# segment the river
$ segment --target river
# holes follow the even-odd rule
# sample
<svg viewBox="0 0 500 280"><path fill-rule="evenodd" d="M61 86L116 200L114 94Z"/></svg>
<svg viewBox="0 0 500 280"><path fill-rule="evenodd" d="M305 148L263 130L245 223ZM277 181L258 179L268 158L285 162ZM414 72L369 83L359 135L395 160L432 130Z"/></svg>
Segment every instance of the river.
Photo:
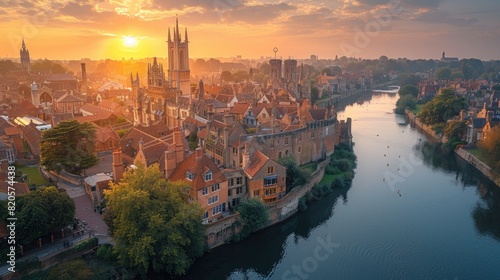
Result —
<svg viewBox="0 0 500 280"><path fill-rule="evenodd" d="M452 155L443 154L437 145L427 140L424 135L407 124L403 116L397 116L392 112L398 95L378 93L366 96L338 111L339 119L353 118L352 130L355 152L358 158L355 178L349 188L340 189L312 205L304 213L300 213L285 222L254 234L242 242L219 247L197 260L183 279L425 279L500 279L500 189L463 161Z"/></svg>

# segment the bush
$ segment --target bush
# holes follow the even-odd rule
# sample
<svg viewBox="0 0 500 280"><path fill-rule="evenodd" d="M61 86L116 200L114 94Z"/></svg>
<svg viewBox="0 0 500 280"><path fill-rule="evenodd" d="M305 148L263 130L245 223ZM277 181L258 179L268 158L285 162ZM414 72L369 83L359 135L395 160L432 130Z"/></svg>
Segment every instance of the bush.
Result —
<svg viewBox="0 0 500 280"><path fill-rule="evenodd" d="M334 166L340 170L341 172L345 172L349 170L351 170L351 162L349 159L343 158L341 159L337 159L331 162L333 166Z"/></svg>
<svg viewBox="0 0 500 280"><path fill-rule="evenodd" d="M338 177L334 179L332 183L332 187L335 188L343 188L345 186L344 181L345 180L343 180L339 177Z"/></svg>
<svg viewBox="0 0 500 280"><path fill-rule="evenodd" d="M110 244L104 244L98 247L96 254L97 258L102 261L108 263L112 263L115 261L115 257L113 251L113 246Z"/></svg>
<svg viewBox="0 0 500 280"><path fill-rule="evenodd" d="M252 198L241 203L237 210L240 214L243 224L243 228L242 233L244 237L260 229L269 223L269 214L268 210L266 206L260 199L256 198Z"/></svg>

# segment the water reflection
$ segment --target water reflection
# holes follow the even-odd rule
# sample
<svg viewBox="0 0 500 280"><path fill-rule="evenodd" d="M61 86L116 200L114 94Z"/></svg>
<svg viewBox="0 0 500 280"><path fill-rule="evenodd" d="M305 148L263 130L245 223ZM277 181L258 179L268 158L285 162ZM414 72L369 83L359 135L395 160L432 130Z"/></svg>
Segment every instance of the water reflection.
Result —
<svg viewBox="0 0 500 280"><path fill-rule="evenodd" d="M268 277L283 258L283 254L286 249L287 239L290 238L296 245L299 239L303 238L307 239L313 230L324 223L332 217L335 207L339 203L343 203L347 202L347 193L351 187L343 187L345 188L335 190L329 195L309 206L306 212L300 213L282 223L253 234L247 239L239 243L222 246L214 249L194 263L187 275L177 279L245 279L245 275L252 275L251 279Z"/></svg>
<svg viewBox="0 0 500 280"><path fill-rule="evenodd" d="M456 173L455 179L460 182L463 187L477 188L477 191L481 198L481 200L477 202L475 207L471 214L474 220L474 224L478 232L485 236L489 236L500 242L500 188L475 168L453 153L446 150L439 144L426 141L422 141L415 145L413 149L418 157L428 166L432 166L433 170L437 170L447 173Z"/></svg>

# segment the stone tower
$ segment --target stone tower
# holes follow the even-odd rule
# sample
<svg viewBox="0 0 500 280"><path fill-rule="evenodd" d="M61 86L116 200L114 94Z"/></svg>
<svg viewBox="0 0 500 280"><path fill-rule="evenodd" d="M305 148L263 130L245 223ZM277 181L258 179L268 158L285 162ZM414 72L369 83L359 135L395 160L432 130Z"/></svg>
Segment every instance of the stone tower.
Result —
<svg viewBox="0 0 500 280"><path fill-rule="evenodd" d="M30 88L31 92L32 102L34 106L38 108L40 106L40 102L39 87L38 85L34 80Z"/></svg>
<svg viewBox="0 0 500 280"><path fill-rule="evenodd" d="M282 77L282 60L280 59L271 59L269 62L269 63L271 67L271 72L270 79L279 79L279 81Z"/></svg>
<svg viewBox="0 0 500 280"><path fill-rule="evenodd" d="M136 79L134 80L131 72L130 77L131 81L132 95L134 99L134 105L133 109L134 117L134 126L138 125L143 123L142 113L143 109L143 104L144 98L142 90L140 88L140 82L139 77L137 72L136 75Z"/></svg>
<svg viewBox="0 0 500 280"><path fill-rule="evenodd" d="M176 19L176 24L173 30L173 39L171 38L170 27L168 30L168 38L167 42L168 46L168 79L171 85L172 86L182 91L182 95L190 95L190 81L189 58L189 51L188 47L189 43L188 38L187 27L185 30L185 35L184 40L182 40L178 24L178 19Z"/></svg>
<svg viewBox="0 0 500 280"><path fill-rule="evenodd" d="M153 64L148 63L148 89L149 91L161 94L163 91L165 79L165 75L163 70L163 66L162 64L157 62L157 58L155 56L154 59Z"/></svg>
<svg viewBox="0 0 500 280"><path fill-rule="evenodd" d="M27 49L23 38L22 40L22 46L20 50L20 56L22 69L23 69L28 72L32 71L31 70L30 58L28 49Z"/></svg>

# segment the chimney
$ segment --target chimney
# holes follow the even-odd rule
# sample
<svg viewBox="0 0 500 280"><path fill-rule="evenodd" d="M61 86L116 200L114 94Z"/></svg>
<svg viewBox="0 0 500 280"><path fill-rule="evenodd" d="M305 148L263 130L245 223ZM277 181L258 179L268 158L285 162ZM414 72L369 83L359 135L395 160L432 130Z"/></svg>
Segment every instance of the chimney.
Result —
<svg viewBox="0 0 500 280"><path fill-rule="evenodd" d="M85 63L81 63L82 79L83 84L86 85L87 83L86 65Z"/></svg>
<svg viewBox="0 0 500 280"><path fill-rule="evenodd" d="M165 151L165 156L164 154L165 160L165 176L168 180L177 166L176 156L174 151Z"/></svg>
<svg viewBox="0 0 500 280"><path fill-rule="evenodd" d="M247 143L249 142L245 143L245 146L242 157L242 169L246 169L248 167L250 159L249 148L249 144Z"/></svg>
<svg viewBox="0 0 500 280"><path fill-rule="evenodd" d="M117 183L120 181L123 175L124 168L123 165L122 153L121 148L116 148L118 149L113 150L112 159L113 180Z"/></svg>
<svg viewBox="0 0 500 280"><path fill-rule="evenodd" d="M224 123L228 125L233 125L234 123L234 115L230 114L225 114L224 117Z"/></svg>
<svg viewBox="0 0 500 280"><path fill-rule="evenodd" d="M173 141L175 152L176 158L176 162L179 163L183 161L184 159L184 151L182 137L179 127L175 127L177 128L174 128L173 137Z"/></svg>
<svg viewBox="0 0 500 280"><path fill-rule="evenodd" d="M202 151L201 147L197 147L195 151L195 157L197 161L201 159L203 155L203 151Z"/></svg>

